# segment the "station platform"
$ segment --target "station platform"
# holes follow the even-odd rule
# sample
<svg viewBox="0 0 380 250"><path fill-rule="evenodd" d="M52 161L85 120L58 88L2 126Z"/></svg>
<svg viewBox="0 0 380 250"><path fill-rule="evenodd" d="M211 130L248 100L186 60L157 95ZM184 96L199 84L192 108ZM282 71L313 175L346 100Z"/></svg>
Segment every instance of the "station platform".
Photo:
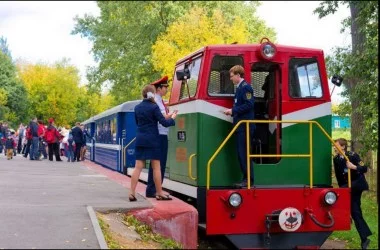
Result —
<svg viewBox="0 0 380 250"><path fill-rule="evenodd" d="M145 195L146 185L140 182L137 185L136 191L138 202L147 199L153 206L149 208L137 208L129 211L129 213L134 215L140 220L151 226L154 231L162 235L173 239L182 244L185 249L197 249L198 231L198 211L192 206L175 197L171 196L173 200L169 201L158 201L154 198L146 198ZM90 161L85 161L84 165L90 169L95 171L100 174L107 176L109 179L114 181L126 188L130 188L130 177L108 169Z"/></svg>
<svg viewBox="0 0 380 250"><path fill-rule="evenodd" d="M138 202L129 202L128 198L130 178L119 173L104 168L91 162L67 162L64 156L62 162L44 160L40 161L31 161L19 155L15 156L12 160L7 160L5 156L0 154L0 249L16 248L21 249L45 249L49 248L70 249L95 249L104 248L104 244L99 239L99 231L94 222L90 211L130 211L140 219L152 225L153 230L166 236L170 237L183 244L184 248L197 248L197 211L191 206L173 197L173 201L157 201L153 199L147 199L143 196L145 192L145 184L138 183Z"/></svg>

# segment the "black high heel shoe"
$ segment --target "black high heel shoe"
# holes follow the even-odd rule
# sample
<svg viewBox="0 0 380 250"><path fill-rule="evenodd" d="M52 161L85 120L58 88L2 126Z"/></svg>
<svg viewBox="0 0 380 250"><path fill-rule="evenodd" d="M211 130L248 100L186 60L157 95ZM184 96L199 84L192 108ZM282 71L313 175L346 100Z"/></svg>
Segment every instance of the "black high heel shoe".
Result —
<svg viewBox="0 0 380 250"><path fill-rule="evenodd" d="M137 201L136 197L135 196L131 194L129 197L129 201L132 202Z"/></svg>

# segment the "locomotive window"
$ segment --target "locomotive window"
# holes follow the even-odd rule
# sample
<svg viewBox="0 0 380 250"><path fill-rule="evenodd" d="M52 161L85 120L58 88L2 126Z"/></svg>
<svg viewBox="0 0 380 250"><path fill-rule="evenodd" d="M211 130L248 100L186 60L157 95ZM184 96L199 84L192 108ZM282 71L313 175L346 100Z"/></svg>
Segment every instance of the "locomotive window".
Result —
<svg viewBox="0 0 380 250"><path fill-rule="evenodd" d="M303 59L291 59L289 65L289 93L291 97L296 98L318 98L322 97L322 89L320 76L317 62L314 58Z"/></svg>
<svg viewBox="0 0 380 250"><path fill-rule="evenodd" d="M211 70L209 79L208 90L208 94L211 96L234 96L235 91L235 87L230 79L229 70L235 65L243 65L243 58L240 56L224 56L216 55L212 61Z"/></svg>
<svg viewBox="0 0 380 250"><path fill-rule="evenodd" d="M199 57L187 65L185 66L189 68L190 74L190 78L188 81L188 85L189 89L190 97L194 97L196 93L198 83L198 79L200 70L201 62L201 57ZM180 94L180 100L182 100L188 98L189 96L187 88L186 83L183 81L181 85Z"/></svg>

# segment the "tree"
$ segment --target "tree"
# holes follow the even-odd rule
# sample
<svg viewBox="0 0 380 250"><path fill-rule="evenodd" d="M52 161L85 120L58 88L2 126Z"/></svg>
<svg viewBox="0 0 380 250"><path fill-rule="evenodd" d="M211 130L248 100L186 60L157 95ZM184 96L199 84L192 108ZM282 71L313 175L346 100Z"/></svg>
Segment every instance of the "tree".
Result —
<svg viewBox="0 0 380 250"><path fill-rule="evenodd" d="M50 117L54 118L57 125L63 125L72 124L76 121L77 109L78 111L77 103L81 94L79 88L79 76L77 68L69 64L67 60L63 60L52 65L44 64L34 64L19 65L20 77L25 84L27 90L29 95L30 103L29 109L32 116L37 116L37 118L47 121Z"/></svg>
<svg viewBox="0 0 380 250"><path fill-rule="evenodd" d="M24 122L27 115L28 98L26 92L25 87L22 82L18 79L17 74L17 70L10 57L2 52L0 49L0 120L2 119L10 122L12 126L16 126L19 122Z"/></svg>
<svg viewBox="0 0 380 250"><path fill-rule="evenodd" d="M348 6L351 12L351 16L342 21L343 31L347 28L351 29L352 45L349 47L337 47L334 51L334 55L327 58L328 71L330 75L338 73L344 77L345 81L344 87L345 91L341 94L347 97L347 101L344 105L350 104L352 110L351 119L351 135L352 139L355 144L355 149L364 153L371 149L377 149L378 133L378 110L377 106L378 98L378 29L378 5L376 1L366 1L362 2L354 1L324 1L320 5L314 12L319 14L319 17L322 18L330 14L334 14L340 6Z"/></svg>
<svg viewBox="0 0 380 250"><path fill-rule="evenodd" d="M102 94L89 91L88 91L87 87L82 87L81 86L80 91L82 93L79 97L77 105L78 112L77 113L77 121L84 121L91 117L100 113L112 107L113 105L113 97L109 94L108 93Z"/></svg>
<svg viewBox="0 0 380 250"><path fill-rule="evenodd" d="M4 54L8 56L10 58L12 58L11 53L8 46L7 41L7 39L5 37L1 36L0 39L0 49L3 53Z"/></svg>
<svg viewBox="0 0 380 250"><path fill-rule="evenodd" d="M220 8L213 11L212 15L208 15L204 8L195 7L185 15L174 22L167 28L166 32L162 33L152 47L152 61L155 70L161 72L166 75L171 79L176 61L190 53L204 46L211 44L229 44L236 42L241 44L252 43L260 40L265 35L274 41L274 33L263 25L256 25L255 37L250 33L248 24L239 16L230 19L226 17Z"/></svg>
<svg viewBox="0 0 380 250"><path fill-rule="evenodd" d="M240 17L246 24L248 31L248 40L252 41L251 37L257 37L257 26L265 26L264 22L258 19L255 12L258 2L247 2L231 1L227 2L219 1L146 1L142 2L136 1L119 2L115 1L99 1L97 3L101 11L100 18L86 15L82 18L77 17L75 27L71 34L79 34L93 42L92 50L95 60L99 62L99 66L90 68L88 74L90 89L98 89L107 82L112 86L110 93L115 97L116 104L133 99L140 98L141 86L160 78L162 73L154 69L152 62L152 46L156 41L158 36L164 32L170 25L195 7L201 7L205 10L205 14L209 17L213 15L215 9L219 9L228 23L232 23L235 17Z"/></svg>

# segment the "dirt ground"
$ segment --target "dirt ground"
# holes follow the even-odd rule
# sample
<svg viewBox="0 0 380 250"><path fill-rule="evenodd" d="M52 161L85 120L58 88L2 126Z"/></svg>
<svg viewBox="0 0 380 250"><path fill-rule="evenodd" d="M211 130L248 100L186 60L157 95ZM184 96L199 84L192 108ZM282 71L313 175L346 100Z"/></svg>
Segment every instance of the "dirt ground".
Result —
<svg viewBox="0 0 380 250"><path fill-rule="evenodd" d="M345 249L346 245L347 244L343 241L337 240L327 240L321 247L320 249Z"/></svg>

